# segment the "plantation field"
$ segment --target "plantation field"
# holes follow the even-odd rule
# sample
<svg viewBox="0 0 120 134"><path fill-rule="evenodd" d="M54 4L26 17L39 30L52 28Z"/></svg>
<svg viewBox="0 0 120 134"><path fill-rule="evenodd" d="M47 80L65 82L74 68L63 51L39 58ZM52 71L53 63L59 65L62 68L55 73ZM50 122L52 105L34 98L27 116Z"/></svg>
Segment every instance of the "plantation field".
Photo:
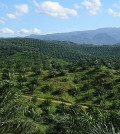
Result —
<svg viewBox="0 0 120 134"><path fill-rule="evenodd" d="M0 94L1 92L0 101L0 130L1 134L8 134L6 133L14 134L18 133L19 134L120 134L120 124L120 45L103 46L85 45L80 45L70 42L48 41L37 40L33 39L19 38L14 38L12 39L0 39Z"/></svg>

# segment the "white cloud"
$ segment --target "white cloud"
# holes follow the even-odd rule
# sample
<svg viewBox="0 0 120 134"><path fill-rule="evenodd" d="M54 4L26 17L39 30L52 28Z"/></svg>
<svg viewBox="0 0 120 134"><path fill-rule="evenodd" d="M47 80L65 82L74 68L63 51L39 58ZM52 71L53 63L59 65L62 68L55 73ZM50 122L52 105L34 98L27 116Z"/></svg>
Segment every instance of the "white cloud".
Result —
<svg viewBox="0 0 120 134"><path fill-rule="evenodd" d="M79 4L74 4L75 9L77 10L81 8L81 5Z"/></svg>
<svg viewBox="0 0 120 134"><path fill-rule="evenodd" d="M63 19L68 17L69 16L77 16L77 11L73 9L66 8L60 5L59 2L45 1L41 3L36 2L36 0L33 0L34 5L37 7L37 12L40 13L46 14L54 17L59 17Z"/></svg>
<svg viewBox="0 0 120 134"><path fill-rule="evenodd" d="M16 19L16 15L12 14L13 13L8 13L6 16L11 19Z"/></svg>
<svg viewBox="0 0 120 134"><path fill-rule="evenodd" d="M120 17L120 12L114 11L114 10L110 8L109 10L108 8L108 13L111 15L118 17Z"/></svg>
<svg viewBox="0 0 120 134"><path fill-rule="evenodd" d="M34 28L32 32L34 34L40 34L41 32L41 30L37 28Z"/></svg>
<svg viewBox="0 0 120 134"><path fill-rule="evenodd" d="M20 30L19 33L22 34L29 34L30 32L30 30L26 29L24 29L24 28Z"/></svg>
<svg viewBox="0 0 120 134"><path fill-rule="evenodd" d="M22 4L20 5L15 5L15 13L7 13L6 16L10 19L14 19L18 17L29 13L29 6L26 4Z"/></svg>
<svg viewBox="0 0 120 134"><path fill-rule="evenodd" d="M3 35L4 34L10 34L10 35L15 33L12 29L6 28L5 28L1 30L0 31Z"/></svg>
<svg viewBox="0 0 120 134"><path fill-rule="evenodd" d="M20 30L19 33L21 35L25 35L36 34L40 34L41 32L41 30L37 28L31 29L26 29L24 28Z"/></svg>
<svg viewBox="0 0 120 134"><path fill-rule="evenodd" d="M16 13L16 15L23 15L28 13L29 12L29 8L27 4L22 4L20 5L15 5Z"/></svg>
<svg viewBox="0 0 120 134"><path fill-rule="evenodd" d="M89 14L94 15L96 15L100 10L100 8L102 5L100 0L85 0L80 4L83 6L88 10Z"/></svg>
<svg viewBox="0 0 120 134"><path fill-rule="evenodd" d="M11 29L6 27L7 28L0 29L0 36L3 37L1 36L6 37L13 37L18 36L22 37L32 34L41 34L41 30L38 28L29 29L23 28L17 31L15 31Z"/></svg>

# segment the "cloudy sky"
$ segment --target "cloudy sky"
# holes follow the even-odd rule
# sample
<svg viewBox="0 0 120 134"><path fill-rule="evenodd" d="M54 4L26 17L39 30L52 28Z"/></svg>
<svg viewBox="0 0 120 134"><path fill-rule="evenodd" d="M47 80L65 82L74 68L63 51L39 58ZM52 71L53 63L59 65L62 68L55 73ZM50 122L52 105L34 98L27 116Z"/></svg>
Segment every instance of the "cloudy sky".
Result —
<svg viewBox="0 0 120 134"><path fill-rule="evenodd" d="M79 31L84 30L95 29L105 27L120 27L120 0L0 0L0 37L8 37L21 36L25 36L31 34L39 34L56 33L60 32Z"/></svg>

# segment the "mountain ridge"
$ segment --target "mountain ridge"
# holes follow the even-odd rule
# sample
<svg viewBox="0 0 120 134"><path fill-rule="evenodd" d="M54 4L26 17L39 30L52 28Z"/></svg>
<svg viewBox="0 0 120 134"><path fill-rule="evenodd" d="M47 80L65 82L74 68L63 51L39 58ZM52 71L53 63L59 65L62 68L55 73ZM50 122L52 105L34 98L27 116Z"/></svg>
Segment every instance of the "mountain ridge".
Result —
<svg viewBox="0 0 120 134"><path fill-rule="evenodd" d="M116 44L120 42L120 28L98 28L100 29L93 30L77 31L61 33L57 33L42 35L34 35L36 34L32 35L26 36L28 38L32 38L46 40L53 40L64 41L68 41L73 42L79 44L87 44L104 45L111 45Z"/></svg>

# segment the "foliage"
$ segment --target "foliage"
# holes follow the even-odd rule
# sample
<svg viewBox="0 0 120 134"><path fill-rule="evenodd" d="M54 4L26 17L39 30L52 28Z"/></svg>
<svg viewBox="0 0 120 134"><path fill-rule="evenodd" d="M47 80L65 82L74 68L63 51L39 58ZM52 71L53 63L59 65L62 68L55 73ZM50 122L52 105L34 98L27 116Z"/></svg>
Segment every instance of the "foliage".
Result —
<svg viewBox="0 0 120 134"><path fill-rule="evenodd" d="M13 38L11 39L0 39L0 109L0 133L5 134L9 133L10 134L119 134L120 132L120 84L120 45L105 46L83 45L77 45L71 42L47 41L23 38Z"/></svg>

